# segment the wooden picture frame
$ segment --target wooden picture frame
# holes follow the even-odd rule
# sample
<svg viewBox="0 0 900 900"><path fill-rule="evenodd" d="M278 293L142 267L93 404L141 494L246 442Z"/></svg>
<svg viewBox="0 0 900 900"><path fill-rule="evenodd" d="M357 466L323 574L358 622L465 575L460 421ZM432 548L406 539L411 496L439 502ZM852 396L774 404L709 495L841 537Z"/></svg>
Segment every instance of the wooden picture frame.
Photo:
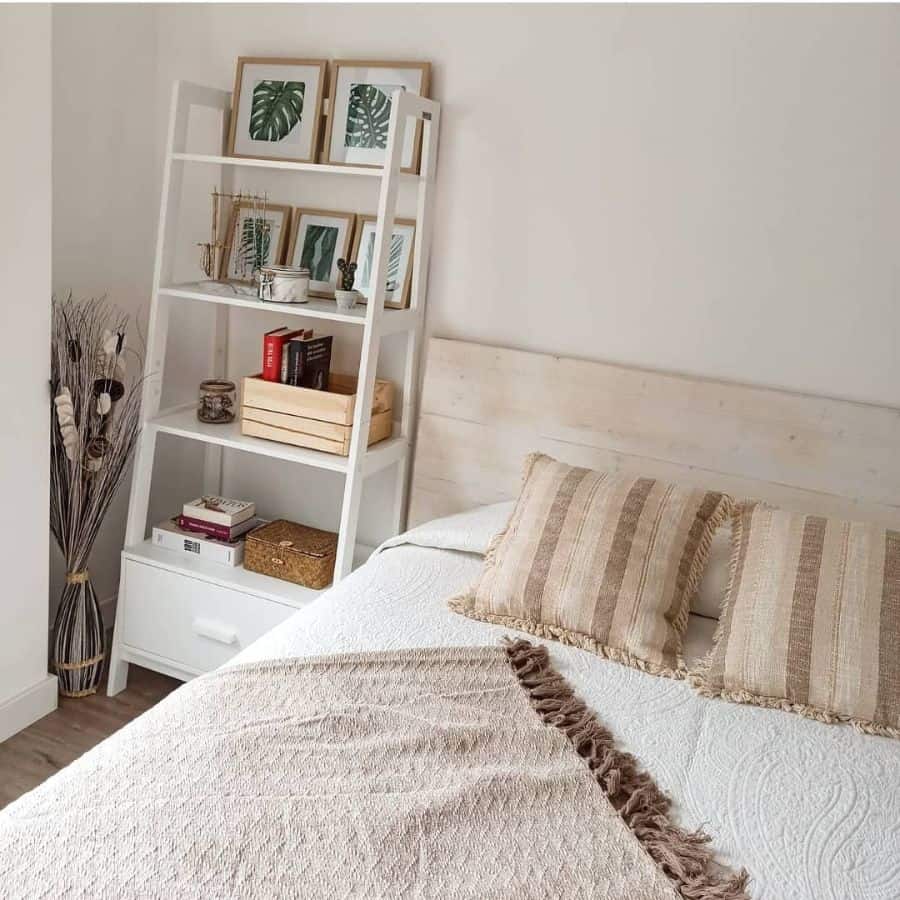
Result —
<svg viewBox="0 0 900 900"><path fill-rule="evenodd" d="M339 60L332 63L329 92L329 113L321 161L332 165L357 166L379 168L384 166L383 151L379 162L376 158L378 154L372 151L385 150L379 146L364 147L359 145L341 159L336 146L345 146L340 139L341 134L346 134L345 124L348 120L350 84L342 81L342 74L352 76L351 70L375 69L393 73L395 80L409 82L402 86L411 90L414 84L416 93L427 99L430 86L431 66L430 62L408 62ZM406 166L401 161L401 172L416 174L419 172L422 136L422 121L417 119ZM380 108L385 138L390 109L389 100L385 115L383 100ZM347 159L348 155L358 157L373 157L372 161L356 158ZM356 82L369 86L372 82ZM401 72L411 73L404 76L397 74ZM402 152L407 156L407 148ZM338 144L332 145L336 139Z"/></svg>
<svg viewBox="0 0 900 900"><path fill-rule="evenodd" d="M223 253L219 276L219 280L235 283L252 284L253 278L240 278L229 274L234 246L234 237L238 219L241 209L252 209L254 204L249 200L234 200L228 220L226 245ZM266 215L274 212L282 216L280 228L275 247L271 250L271 258L266 260L264 264L269 265L281 265L287 244L291 218L292 207L286 205L266 203Z"/></svg>
<svg viewBox="0 0 900 900"><path fill-rule="evenodd" d="M346 230L344 240L335 245L329 266L329 279L315 278L316 273L310 259L306 261L310 270L310 279L309 296L333 299L338 275L337 262L339 258L349 259L352 249L357 216L353 213L327 210L298 208L293 209L290 231L290 241L285 259L288 265L301 266L305 246L301 246L299 258L294 259L297 248L304 217L346 221Z"/></svg>
<svg viewBox="0 0 900 900"><path fill-rule="evenodd" d="M394 227L400 226L410 230L408 237L408 251L405 271L399 292L395 289L392 299L385 298L384 308L404 309L409 307L412 274L414 259L416 220L397 217L394 221ZM367 230L367 226L371 225L373 230L377 223L377 216L361 214L357 216L352 256L353 261L357 262L357 288L361 296L361 303L368 303L368 298L360 285L364 270L359 257L363 238Z"/></svg>
<svg viewBox="0 0 900 900"><path fill-rule="evenodd" d="M237 62L227 149L226 155L237 158L266 159L281 161L316 163L321 132L323 106L327 81L327 61L285 58L239 57ZM297 123L289 128L282 139L254 139L250 135L238 137L238 130L242 125L242 118L246 112L248 126L252 116L252 109L247 113L247 104L251 102L256 89L250 94L245 82L250 66L259 69L258 75L281 76L281 84L286 83L289 68L305 69L303 85L314 83L315 96L309 98L304 87L300 117ZM270 154L262 152L269 145L286 149L294 144L285 143L295 131L299 145L296 153L290 154L276 150ZM265 120L270 123L285 123L285 117L273 116ZM312 120L304 120L308 110ZM252 148L256 152L246 152Z"/></svg>

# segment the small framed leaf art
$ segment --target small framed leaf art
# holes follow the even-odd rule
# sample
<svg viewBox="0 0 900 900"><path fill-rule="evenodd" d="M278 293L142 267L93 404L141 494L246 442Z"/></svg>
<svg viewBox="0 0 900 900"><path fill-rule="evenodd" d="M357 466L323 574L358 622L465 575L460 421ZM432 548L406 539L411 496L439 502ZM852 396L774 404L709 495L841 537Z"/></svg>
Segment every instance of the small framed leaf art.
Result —
<svg viewBox="0 0 900 900"><path fill-rule="evenodd" d="M291 206L267 204L245 200L233 204L226 234L226 245L219 279L232 282L253 283L255 274L262 266L280 264L287 244Z"/></svg>
<svg viewBox="0 0 900 900"><path fill-rule="evenodd" d="M403 309L409 306L415 232L415 221L410 219L395 219L387 264L385 307ZM377 220L375 216L359 215L357 220L353 254L353 259L357 264L355 287L361 293L364 303L372 296L372 278Z"/></svg>
<svg viewBox="0 0 900 900"><path fill-rule="evenodd" d="M313 296L333 298L338 276L338 259L348 259L356 216L352 213L336 212L323 210L295 208L293 212L290 245L287 258L287 265L308 268L310 272L309 294Z"/></svg>
<svg viewBox="0 0 900 900"><path fill-rule="evenodd" d="M326 72L326 61L242 57L238 59L230 129L228 154L233 157L273 159L300 162L315 162L318 145Z"/></svg>
<svg viewBox="0 0 900 900"><path fill-rule="evenodd" d="M392 100L396 91L409 91L428 98L430 63L345 61L332 63L328 128L325 142L324 161L332 164L381 167L385 161ZM421 141L421 122L411 117L405 132L401 156L401 170L407 172L418 172Z"/></svg>

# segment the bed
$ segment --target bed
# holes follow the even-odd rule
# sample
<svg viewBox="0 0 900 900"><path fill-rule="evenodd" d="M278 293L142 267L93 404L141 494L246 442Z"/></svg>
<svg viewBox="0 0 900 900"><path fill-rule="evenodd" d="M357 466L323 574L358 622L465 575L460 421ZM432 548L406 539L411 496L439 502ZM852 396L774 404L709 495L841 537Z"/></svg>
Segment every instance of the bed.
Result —
<svg viewBox="0 0 900 900"><path fill-rule="evenodd" d="M446 341L432 341L411 501L415 528L383 545L364 567L241 653L229 665L232 670L276 660L439 647L480 647L496 644L509 631L452 614L445 601L476 579L490 537L504 525L515 488L515 455L522 449L549 449L592 464L637 465L753 491L780 502L855 513L891 523L897 522L898 474L889 449L900 445L900 420L895 411L774 392L753 402L756 390ZM900 741L860 734L849 727L826 725L785 713L701 698L684 682L654 676L548 641L552 662L577 693L674 800L674 815L683 827L706 829L723 863L750 871L750 896L764 900L893 900L900 897ZM64 806L78 781L104 769L127 779L114 761L136 732L133 724L0 814L0 831ZM685 654L694 658L708 649L716 622L692 615ZM577 417L572 401L542 408L547 393L559 393L565 380L579 384ZM602 405L626 402L628 415L616 417ZM740 442L728 417L739 418ZM659 429L665 429L665 452L660 452Z"/></svg>

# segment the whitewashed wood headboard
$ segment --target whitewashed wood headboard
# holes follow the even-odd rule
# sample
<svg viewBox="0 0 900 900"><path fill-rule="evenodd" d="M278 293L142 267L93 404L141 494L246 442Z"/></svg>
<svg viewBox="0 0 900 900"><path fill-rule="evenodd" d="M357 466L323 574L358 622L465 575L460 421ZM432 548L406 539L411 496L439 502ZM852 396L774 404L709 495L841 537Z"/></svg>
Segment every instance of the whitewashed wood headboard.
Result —
<svg viewBox="0 0 900 900"><path fill-rule="evenodd" d="M725 490L738 497L756 497L796 510L873 520L900 528L900 409L865 404L444 339L429 341L417 439L409 518L410 525L479 505L517 496L522 459L529 451L542 451L575 465L630 471Z"/></svg>

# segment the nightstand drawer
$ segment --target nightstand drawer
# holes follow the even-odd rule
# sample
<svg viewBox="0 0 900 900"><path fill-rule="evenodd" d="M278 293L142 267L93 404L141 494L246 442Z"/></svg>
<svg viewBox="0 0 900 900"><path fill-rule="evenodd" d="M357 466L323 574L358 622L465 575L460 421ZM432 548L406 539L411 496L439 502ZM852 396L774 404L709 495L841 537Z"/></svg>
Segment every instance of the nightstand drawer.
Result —
<svg viewBox="0 0 900 900"><path fill-rule="evenodd" d="M127 646L168 659L193 672L207 672L224 663L259 637L292 615L297 609L254 595L241 593L215 584L183 576L164 569L124 559L127 603L122 611L124 615L122 641Z"/></svg>

